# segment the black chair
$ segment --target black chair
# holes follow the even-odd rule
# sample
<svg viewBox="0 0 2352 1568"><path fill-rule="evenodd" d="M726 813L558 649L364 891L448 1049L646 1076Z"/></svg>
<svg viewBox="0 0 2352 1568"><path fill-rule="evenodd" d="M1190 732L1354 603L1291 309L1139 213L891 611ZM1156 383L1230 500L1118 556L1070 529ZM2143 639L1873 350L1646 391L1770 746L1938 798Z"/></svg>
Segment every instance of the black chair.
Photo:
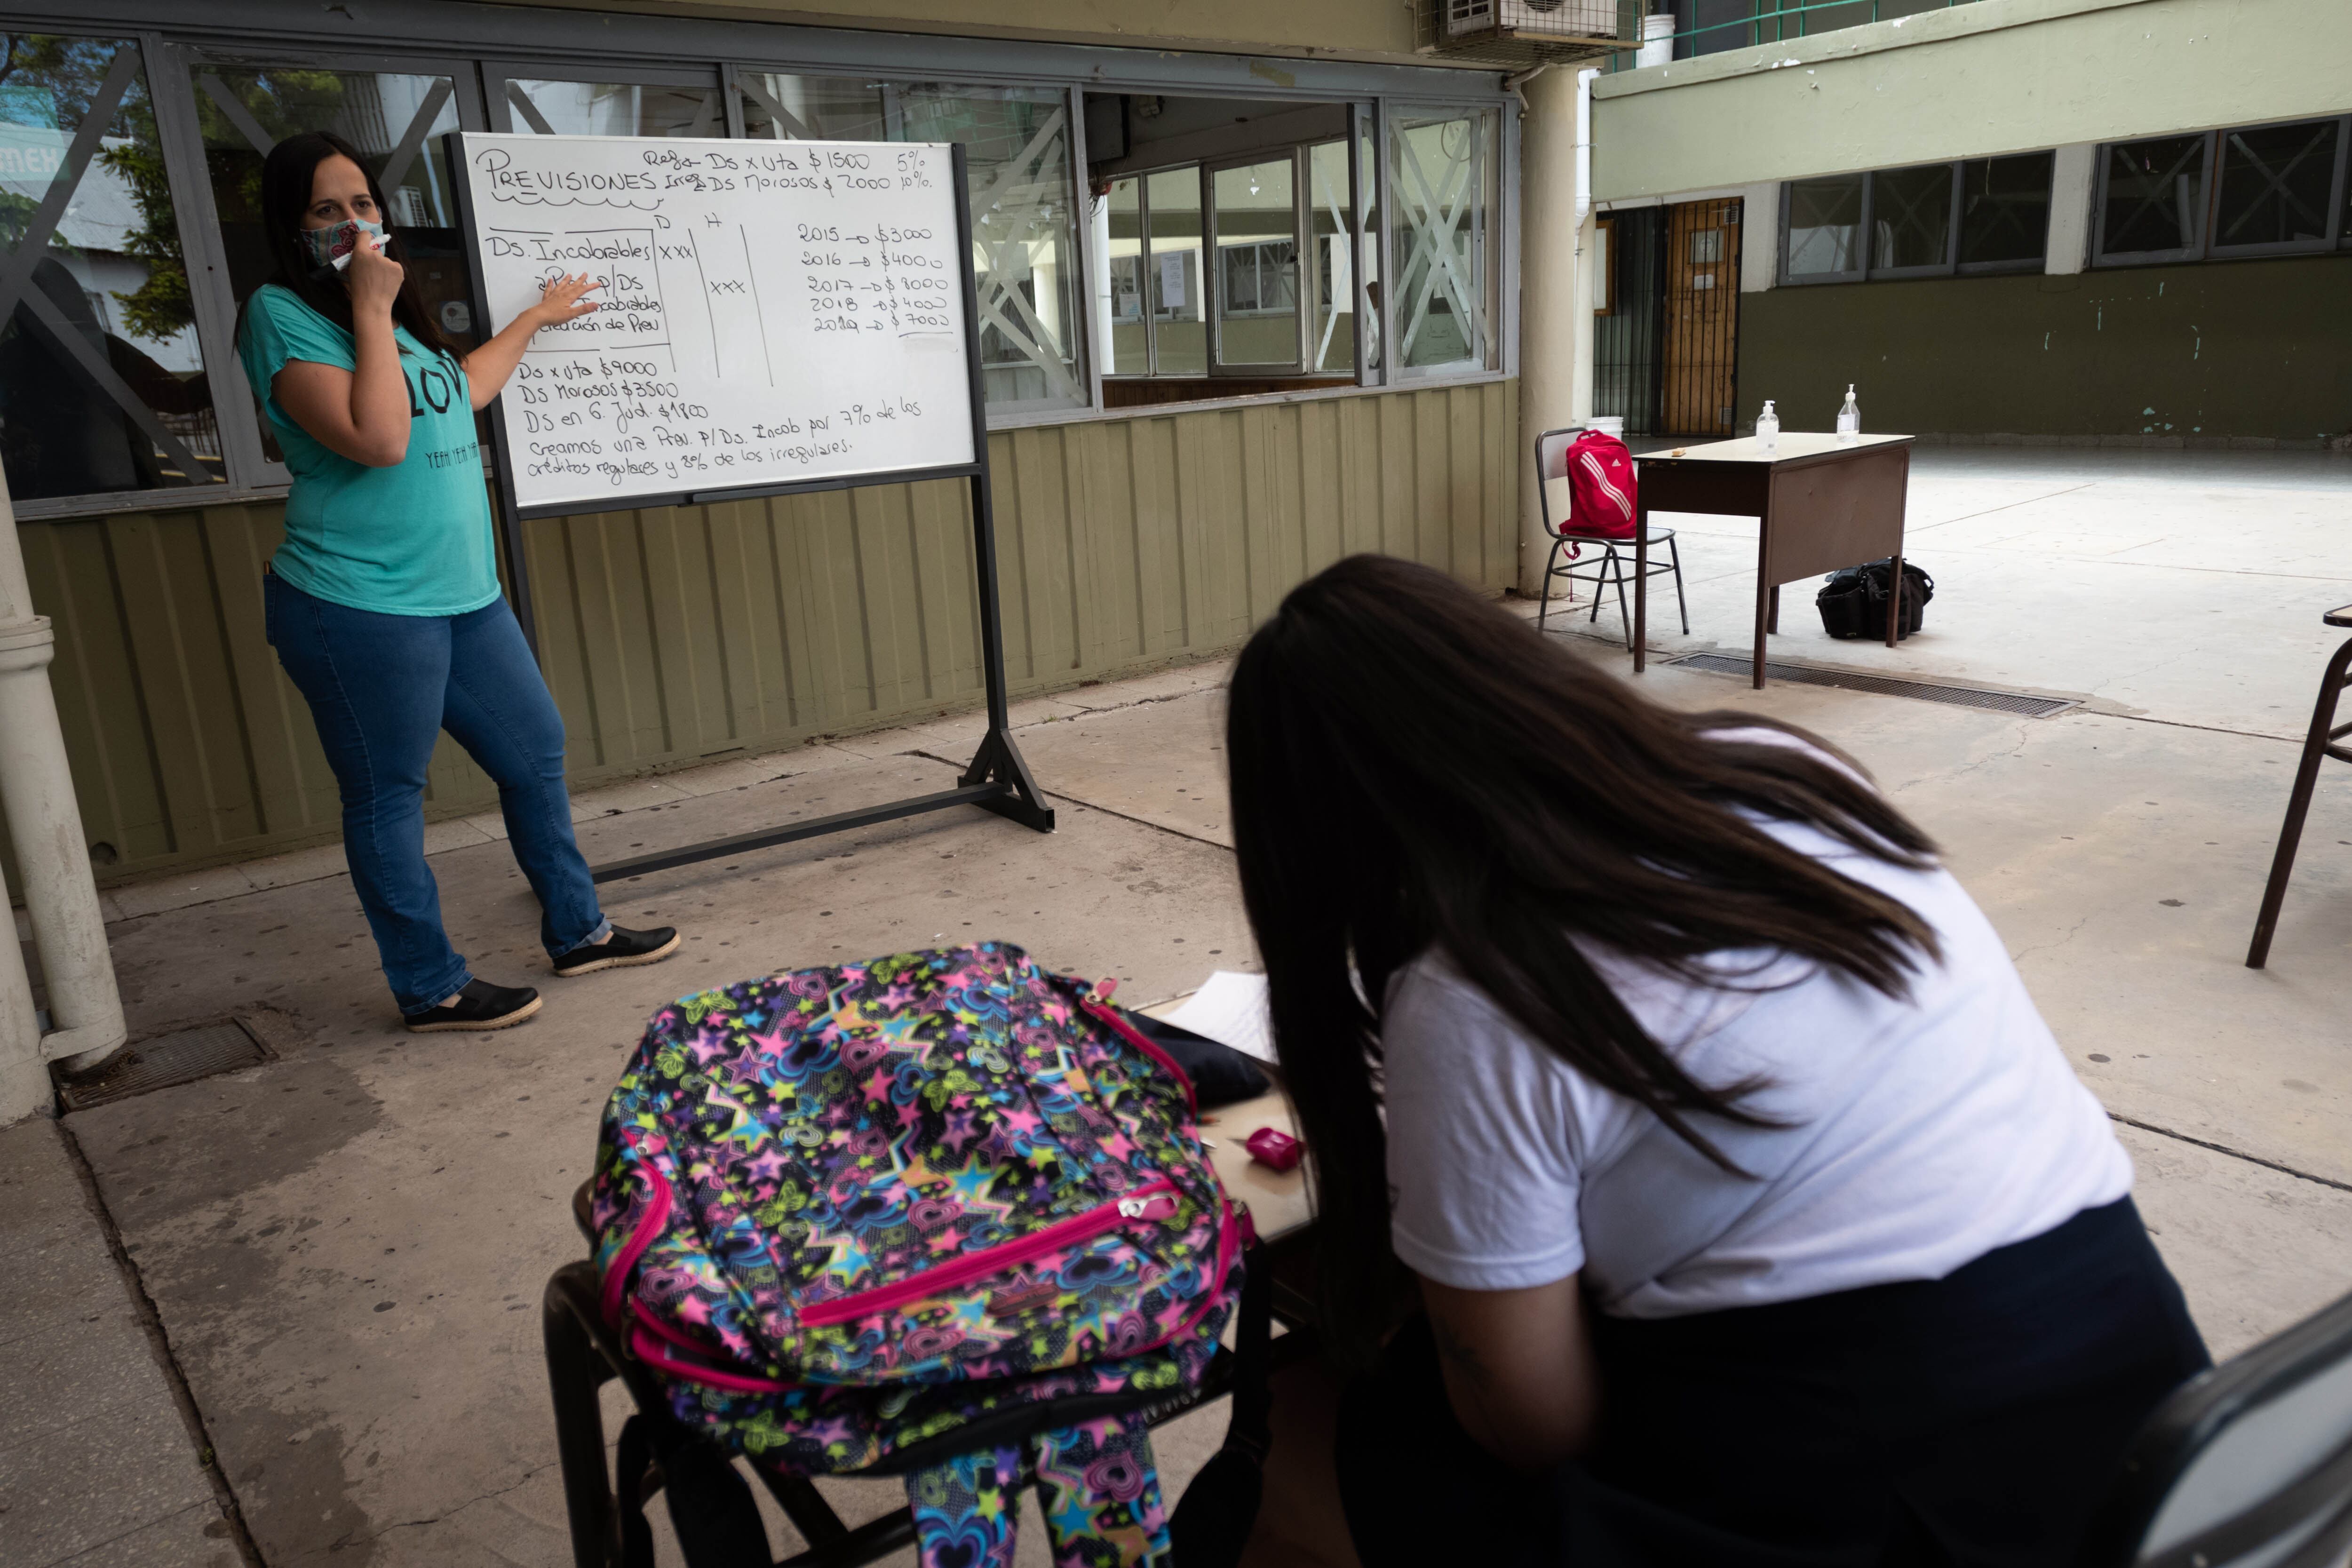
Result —
<svg viewBox="0 0 2352 1568"><path fill-rule="evenodd" d="M1542 583L1542 596L1538 617L1540 631L1548 616L1553 581L1568 580L1571 603L1576 582L1590 582L1593 589L1592 621L1597 624L1603 586L1614 586L1628 650L1633 648L1633 621L1626 608L1625 585L1633 577L1632 538L1612 538L1579 531L1572 514L1554 522L1549 484L1567 478L1569 448L1586 427L1577 426L1546 431L1537 438L1535 452L1541 517L1552 542ZM1647 543L1667 547L1667 560L1662 563L1654 555L1647 565L1647 575L1673 574L1684 635L1689 635L1690 626L1674 531L1653 526L1648 530ZM1601 552L1589 563L1581 560L1580 552L1589 545Z"/></svg>
<svg viewBox="0 0 2352 1568"><path fill-rule="evenodd" d="M2352 1296L2189 1382L2155 1412L2136 1438L2120 1478L2087 1534L2077 1568L2342 1568L2352 1542Z"/></svg>
<svg viewBox="0 0 2352 1568"><path fill-rule="evenodd" d="M2352 763L2352 750L2336 743L2352 729L2352 723L2338 725L2334 722L2340 694L2352 680L2347 667L2352 665L2352 640L2347 640L2330 658L2325 671L2245 964L2252 968L2264 968L2323 757ZM2352 628L2352 605L2326 613L2322 622L2331 627Z"/></svg>
<svg viewBox="0 0 2352 1568"><path fill-rule="evenodd" d="M583 1259L556 1268L542 1296L542 1329L575 1568L622 1568L624 1511L607 1460L600 1389L616 1377L625 1384L656 1454L697 1447L719 1465L726 1462L714 1445L676 1422L659 1384L625 1347L602 1313L598 1276L592 1261ZM752 1463L750 1468L806 1542L809 1549L774 1563L773 1568L860 1568L896 1552L916 1540L911 1510L904 1506L856 1528L847 1527L810 1480ZM1307 1299L1278 1278L1290 1258L1303 1252L1304 1233L1260 1252L1270 1272L1274 1320L1291 1330L1271 1344L1271 1364L1278 1368L1310 1352L1316 1342ZM1220 1346L1201 1385L1147 1408L1148 1420L1155 1427L1233 1390L1237 1362L1234 1350ZM593 1246L589 1184L583 1183L572 1198L574 1222ZM658 1464L647 1475L639 1506L664 1484Z"/></svg>

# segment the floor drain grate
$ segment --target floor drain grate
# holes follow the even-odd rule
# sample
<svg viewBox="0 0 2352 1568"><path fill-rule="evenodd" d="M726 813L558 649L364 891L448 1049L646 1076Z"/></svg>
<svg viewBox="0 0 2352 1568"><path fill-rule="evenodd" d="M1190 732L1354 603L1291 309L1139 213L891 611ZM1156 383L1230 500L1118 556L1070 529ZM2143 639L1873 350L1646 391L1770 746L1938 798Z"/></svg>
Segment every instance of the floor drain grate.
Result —
<svg viewBox="0 0 2352 1568"><path fill-rule="evenodd" d="M77 1111L226 1072L259 1065L270 1059L268 1051L236 1020L184 1029L125 1047L88 1073L58 1077L58 1096L64 1111Z"/></svg>
<svg viewBox="0 0 2352 1568"><path fill-rule="evenodd" d="M1768 660L1765 669L1771 681L1833 687L2036 718L2048 717L2079 706L2079 700L2044 697ZM1675 666L1746 678L1752 676L1751 658L1717 653L1698 653L1666 661Z"/></svg>

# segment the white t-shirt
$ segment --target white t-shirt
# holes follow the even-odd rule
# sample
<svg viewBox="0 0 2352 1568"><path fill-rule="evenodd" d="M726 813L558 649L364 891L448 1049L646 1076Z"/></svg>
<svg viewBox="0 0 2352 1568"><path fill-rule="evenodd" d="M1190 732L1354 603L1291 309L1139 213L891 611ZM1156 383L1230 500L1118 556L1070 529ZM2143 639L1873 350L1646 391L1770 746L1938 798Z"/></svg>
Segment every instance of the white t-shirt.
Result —
<svg viewBox="0 0 2352 1568"><path fill-rule="evenodd" d="M1589 946L1604 977L1654 1038L1700 1083L1720 1086L1759 1074L1770 1082L1740 1103L1786 1125L1759 1130L1703 1117L1695 1123L1756 1181L1723 1173L1642 1107L1596 1084L1527 1036L1438 951L1424 954L1391 978L1382 1024L1394 1249L1419 1274L1458 1289L1503 1289L1546 1284L1580 1271L1605 1312L1653 1319L1799 1299L1885 1282L1939 1279L1992 1249L2036 1236L2129 1192L2132 1168L2100 1105L2074 1075L1990 924L1948 871L1909 871L1853 850L1809 826L1764 822L1774 837L1908 905L1939 934L1944 958L1917 971L1909 1000L1899 1001L1786 952L1722 953L1709 962L1733 989L1693 986L1647 965Z"/></svg>

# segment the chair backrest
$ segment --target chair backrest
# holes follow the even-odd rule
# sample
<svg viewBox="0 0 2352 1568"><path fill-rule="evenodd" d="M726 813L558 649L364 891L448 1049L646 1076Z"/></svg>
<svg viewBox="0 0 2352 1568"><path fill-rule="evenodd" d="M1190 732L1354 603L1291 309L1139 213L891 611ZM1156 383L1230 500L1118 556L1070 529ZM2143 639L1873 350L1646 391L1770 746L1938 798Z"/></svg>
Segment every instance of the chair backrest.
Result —
<svg viewBox="0 0 2352 1568"><path fill-rule="evenodd" d="M2352 1295L2182 1386L2143 1425L2115 1489L2096 1516L2079 1563L2086 1568L2340 1568L2352 1543Z"/></svg>
<svg viewBox="0 0 2352 1568"><path fill-rule="evenodd" d="M1545 431L1536 438L1535 455L1541 516L1548 531L1557 534L1567 521L1565 516L1556 521L1552 514L1549 482L1566 479L1568 472L1569 452L1576 440L1589 426L1570 426Z"/></svg>

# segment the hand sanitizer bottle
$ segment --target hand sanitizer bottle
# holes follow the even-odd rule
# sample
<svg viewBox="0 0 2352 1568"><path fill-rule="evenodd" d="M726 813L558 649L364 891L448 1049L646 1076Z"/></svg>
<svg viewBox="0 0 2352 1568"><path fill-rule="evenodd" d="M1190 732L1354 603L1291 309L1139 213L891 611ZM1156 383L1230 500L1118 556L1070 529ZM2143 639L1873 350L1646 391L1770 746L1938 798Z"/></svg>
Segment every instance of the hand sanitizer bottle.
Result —
<svg viewBox="0 0 2352 1568"><path fill-rule="evenodd" d="M1853 384L1850 384L1844 403L1837 416L1836 434L1841 444L1850 445L1857 443L1861 429L1861 419Z"/></svg>
<svg viewBox="0 0 2352 1568"><path fill-rule="evenodd" d="M1776 413L1773 400L1767 399L1756 422L1755 434L1762 452L1771 454L1776 452L1780 424Z"/></svg>

